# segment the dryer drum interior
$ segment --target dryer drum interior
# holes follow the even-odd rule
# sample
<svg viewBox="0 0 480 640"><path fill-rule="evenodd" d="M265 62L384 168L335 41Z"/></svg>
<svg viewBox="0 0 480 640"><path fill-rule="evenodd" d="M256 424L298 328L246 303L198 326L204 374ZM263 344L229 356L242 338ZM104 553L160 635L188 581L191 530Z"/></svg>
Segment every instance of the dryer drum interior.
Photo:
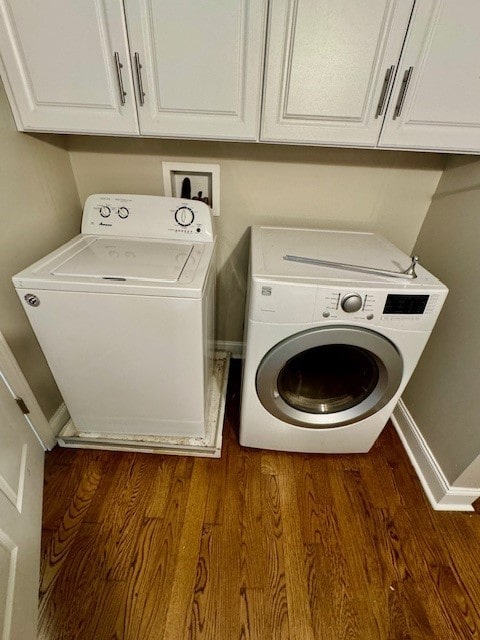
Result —
<svg viewBox="0 0 480 640"><path fill-rule="evenodd" d="M349 425L375 413L385 406L395 394L402 380L403 362L398 351L391 341L376 332L362 328L346 326L330 326L305 331L294 335L273 347L265 356L259 366L256 379L257 394L262 404L271 414L292 425L321 429Z"/></svg>

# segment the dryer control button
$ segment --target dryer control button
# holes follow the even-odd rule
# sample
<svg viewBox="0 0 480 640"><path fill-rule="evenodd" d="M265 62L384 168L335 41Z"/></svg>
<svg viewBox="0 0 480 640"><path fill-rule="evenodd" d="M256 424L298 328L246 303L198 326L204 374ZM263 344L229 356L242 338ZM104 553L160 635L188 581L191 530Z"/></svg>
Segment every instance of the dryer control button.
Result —
<svg viewBox="0 0 480 640"><path fill-rule="evenodd" d="M348 313L352 313L357 311L361 309L363 303L362 298L359 294L355 293L351 293L344 296L341 302L341 307L344 311Z"/></svg>

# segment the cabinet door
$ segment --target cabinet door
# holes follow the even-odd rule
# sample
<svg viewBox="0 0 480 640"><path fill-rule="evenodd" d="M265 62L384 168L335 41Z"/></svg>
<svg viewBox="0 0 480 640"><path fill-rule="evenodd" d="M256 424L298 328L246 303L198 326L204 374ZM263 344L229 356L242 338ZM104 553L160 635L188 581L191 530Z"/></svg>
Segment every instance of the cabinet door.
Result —
<svg viewBox="0 0 480 640"><path fill-rule="evenodd" d="M380 139L380 146L439 150L480 151L480 2L476 0L420 0L416 5L399 67L398 75Z"/></svg>
<svg viewBox="0 0 480 640"><path fill-rule="evenodd" d="M261 139L267 141L280 141L342 145L372 146L376 144L382 123L383 109L379 109L388 99L413 5L413 0L366 0L360 3L349 0L272 0L267 49L266 78L263 121Z"/></svg>
<svg viewBox="0 0 480 640"><path fill-rule="evenodd" d="M145 135L200 138L220 138L254 140L258 139L266 7L266 0L230 0L226 2L215 0L126 0L127 21L132 60L137 78L138 110L141 133Z"/></svg>
<svg viewBox="0 0 480 640"><path fill-rule="evenodd" d="M122 4L119 0L44 0L40 3L34 0L0 0L0 65L19 130L98 133L138 133L134 93ZM125 93L122 100L120 92L120 74ZM117 70L116 57L118 64L124 66Z"/></svg>

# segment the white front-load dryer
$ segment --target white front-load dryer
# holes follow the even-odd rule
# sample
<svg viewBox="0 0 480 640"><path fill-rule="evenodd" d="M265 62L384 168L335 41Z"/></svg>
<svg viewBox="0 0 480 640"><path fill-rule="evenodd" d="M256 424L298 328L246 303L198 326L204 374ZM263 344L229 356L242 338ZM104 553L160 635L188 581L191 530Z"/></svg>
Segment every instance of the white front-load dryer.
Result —
<svg viewBox="0 0 480 640"><path fill-rule="evenodd" d="M418 264L415 274L397 275L410 265L410 258L382 237L370 233L252 227L250 269L245 328L245 352L242 387L240 443L245 446L288 451L334 453L366 452L370 449L388 420L424 349L447 294L447 288Z"/></svg>

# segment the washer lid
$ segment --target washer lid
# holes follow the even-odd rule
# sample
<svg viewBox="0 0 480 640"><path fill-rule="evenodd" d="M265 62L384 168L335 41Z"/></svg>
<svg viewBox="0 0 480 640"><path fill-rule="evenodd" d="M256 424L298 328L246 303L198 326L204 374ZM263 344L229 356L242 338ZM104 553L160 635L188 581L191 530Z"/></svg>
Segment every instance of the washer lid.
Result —
<svg viewBox="0 0 480 640"><path fill-rule="evenodd" d="M111 238L96 238L75 254L56 266L51 273L56 276L80 277L95 278L106 280L136 280L171 283L177 282L193 249L193 244L175 242L136 240L127 240Z"/></svg>

